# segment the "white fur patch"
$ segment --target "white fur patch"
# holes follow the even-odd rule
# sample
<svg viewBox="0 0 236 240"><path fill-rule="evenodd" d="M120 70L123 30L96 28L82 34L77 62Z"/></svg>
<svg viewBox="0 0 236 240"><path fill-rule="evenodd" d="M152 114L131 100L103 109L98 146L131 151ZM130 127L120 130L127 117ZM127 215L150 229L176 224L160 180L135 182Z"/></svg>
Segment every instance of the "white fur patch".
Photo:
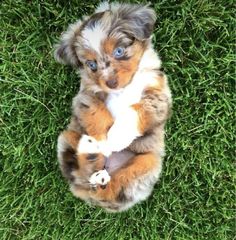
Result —
<svg viewBox="0 0 236 240"><path fill-rule="evenodd" d="M107 171L105 170L100 170L100 171L93 173L90 178L89 181L92 185L97 185L97 184L101 185L105 185L109 182L111 178Z"/></svg>
<svg viewBox="0 0 236 240"><path fill-rule="evenodd" d="M57 146L57 155L60 163L61 162L63 161L62 157L62 153L65 151L66 151L68 144L65 140L64 136L62 134L58 137Z"/></svg>
<svg viewBox="0 0 236 240"><path fill-rule="evenodd" d="M139 121L137 112L131 108L126 108L126 110L123 109L123 114L125 115L119 115L110 129L107 135L107 144L109 147L113 152L117 152L122 150L126 148L131 144L133 140L142 135L139 131L138 126Z"/></svg>
<svg viewBox="0 0 236 240"><path fill-rule="evenodd" d="M105 1L101 3L100 4L97 8L95 12L96 12L96 13L105 11L110 10L115 12L116 11L121 7L121 4L119 3L116 2L110 3L107 1ZM122 4L122 5L126 5L124 4Z"/></svg>
<svg viewBox="0 0 236 240"><path fill-rule="evenodd" d="M82 32L82 34L81 34L84 40L85 45L89 48L93 49L94 50L98 53L100 53L101 49L101 43L106 37L106 32L104 28L101 24L97 23L94 28L85 28Z"/></svg>
<svg viewBox="0 0 236 240"><path fill-rule="evenodd" d="M98 142L100 150L100 151L104 156L108 157L110 156L112 152L109 145L108 145L106 140L103 140Z"/></svg>
<svg viewBox="0 0 236 240"><path fill-rule="evenodd" d="M58 153L65 151L66 150L66 146L68 145L64 138L65 137L61 134L58 138L57 147L57 152L60 152Z"/></svg>
<svg viewBox="0 0 236 240"><path fill-rule="evenodd" d="M145 51L140 61L139 66L139 70L150 70L148 71L155 69L160 69L161 67L161 61L158 55L154 50L151 43L150 44L149 48Z"/></svg>
<svg viewBox="0 0 236 240"><path fill-rule="evenodd" d="M95 12L96 12L96 13L105 11L109 10L110 7L108 2L106 1L105 1L101 3L100 4L97 8Z"/></svg>
<svg viewBox="0 0 236 240"><path fill-rule="evenodd" d="M80 140L78 146L77 150L79 154L90 153L100 153L100 150L99 145L97 140L92 137L87 135L83 135Z"/></svg>

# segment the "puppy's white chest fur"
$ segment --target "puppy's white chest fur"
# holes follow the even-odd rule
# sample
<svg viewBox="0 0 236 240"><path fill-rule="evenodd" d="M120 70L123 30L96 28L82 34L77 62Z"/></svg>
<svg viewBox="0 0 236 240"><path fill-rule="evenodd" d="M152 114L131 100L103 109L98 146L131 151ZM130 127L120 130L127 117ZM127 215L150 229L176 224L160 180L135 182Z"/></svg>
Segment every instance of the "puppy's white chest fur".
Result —
<svg viewBox="0 0 236 240"><path fill-rule="evenodd" d="M136 87L132 85L134 84L130 84L130 85L123 89L113 93L110 93L107 98L106 103L108 109L111 113L113 117L115 119L127 110L127 108L133 104L138 103L141 99L143 89L139 88L134 88Z"/></svg>

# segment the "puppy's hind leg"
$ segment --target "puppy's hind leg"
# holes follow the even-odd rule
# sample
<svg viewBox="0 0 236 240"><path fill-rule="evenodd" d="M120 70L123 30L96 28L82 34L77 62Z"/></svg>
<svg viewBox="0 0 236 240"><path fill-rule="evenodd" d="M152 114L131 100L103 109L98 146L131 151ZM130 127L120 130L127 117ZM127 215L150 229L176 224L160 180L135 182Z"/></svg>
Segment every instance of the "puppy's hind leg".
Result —
<svg viewBox="0 0 236 240"><path fill-rule="evenodd" d="M77 132L68 130L61 133L58 139L58 158L61 170L64 177L68 180L70 184L77 184L82 185L80 184L88 185L90 176L95 172L104 169L105 162L105 158L100 152L98 141L92 137L85 135L81 135Z"/></svg>
<svg viewBox="0 0 236 240"><path fill-rule="evenodd" d="M72 131L63 131L58 138L57 149L57 154L61 170L63 175L69 182L73 182L75 180L73 175L73 171L75 171L79 169L79 164L76 153L77 146L81 136L78 132Z"/></svg>
<svg viewBox="0 0 236 240"><path fill-rule="evenodd" d="M152 191L154 185L158 179L161 171L161 158L154 153L150 152L143 154L139 154L135 156L129 160L128 164L118 170L112 174L110 182L107 185L105 189L98 187L95 191L91 192L91 198L95 201L101 206L110 211L122 211L128 209L136 203L140 201L144 200L149 196Z"/></svg>

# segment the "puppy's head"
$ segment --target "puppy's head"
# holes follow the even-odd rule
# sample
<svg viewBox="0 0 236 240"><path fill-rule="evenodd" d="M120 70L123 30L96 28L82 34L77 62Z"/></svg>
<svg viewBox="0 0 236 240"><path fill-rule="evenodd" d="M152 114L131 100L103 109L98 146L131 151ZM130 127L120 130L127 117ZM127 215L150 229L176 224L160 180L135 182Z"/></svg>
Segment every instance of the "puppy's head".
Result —
<svg viewBox="0 0 236 240"><path fill-rule="evenodd" d="M55 52L55 58L60 62L72 65L80 68L83 75L83 81L90 85L96 85L98 89L108 92L112 90L116 90L124 87L131 82L133 76L138 67L139 62L150 41L150 37L152 32L156 17L154 11L147 6L126 4L113 3L109 5L108 3L103 3L93 15L70 26L66 32L62 35L60 42L57 46Z"/></svg>

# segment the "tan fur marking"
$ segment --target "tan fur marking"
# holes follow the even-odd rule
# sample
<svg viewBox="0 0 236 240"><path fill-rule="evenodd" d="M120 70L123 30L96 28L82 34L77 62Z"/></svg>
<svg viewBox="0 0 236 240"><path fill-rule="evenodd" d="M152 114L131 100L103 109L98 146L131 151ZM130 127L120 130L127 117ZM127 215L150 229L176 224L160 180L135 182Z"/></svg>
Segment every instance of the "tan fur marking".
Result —
<svg viewBox="0 0 236 240"><path fill-rule="evenodd" d="M81 113L80 117L86 130L87 134L94 137L95 139L100 140L104 139L109 129L112 125L113 121L112 117L110 113L103 102L99 102L99 103L91 105L89 108L82 112Z"/></svg>
<svg viewBox="0 0 236 240"><path fill-rule="evenodd" d="M77 148L78 143L81 136L78 132L67 130L69 131L65 131L62 133L64 137L74 150Z"/></svg>
<svg viewBox="0 0 236 240"><path fill-rule="evenodd" d="M117 41L115 38L107 38L107 40L106 38L102 44L102 48L104 51L106 53L110 55L112 55L114 49L116 45Z"/></svg>
<svg viewBox="0 0 236 240"><path fill-rule="evenodd" d="M80 167L78 171L76 171L76 175L81 176L89 177L93 172L103 169L104 167L105 162L103 161L105 160L103 155L102 154L98 154L97 159L93 161L93 163L88 160L87 158L88 154L79 154L78 157L79 165ZM91 169L91 165L92 163L92 167Z"/></svg>
<svg viewBox="0 0 236 240"><path fill-rule="evenodd" d="M142 103L138 103L133 105L132 104L133 109L138 113L139 122L138 124L138 128L141 134L143 135L148 128L149 128L152 121L152 114L148 113Z"/></svg>
<svg viewBox="0 0 236 240"><path fill-rule="evenodd" d="M85 59L90 60L95 60L96 58L97 57L95 52L93 51L85 50L83 56Z"/></svg>
<svg viewBox="0 0 236 240"><path fill-rule="evenodd" d="M81 199L86 201L87 200L88 200L90 196L90 192L89 191L79 187L75 187L71 189L73 194L75 194L73 195Z"/></svg>

